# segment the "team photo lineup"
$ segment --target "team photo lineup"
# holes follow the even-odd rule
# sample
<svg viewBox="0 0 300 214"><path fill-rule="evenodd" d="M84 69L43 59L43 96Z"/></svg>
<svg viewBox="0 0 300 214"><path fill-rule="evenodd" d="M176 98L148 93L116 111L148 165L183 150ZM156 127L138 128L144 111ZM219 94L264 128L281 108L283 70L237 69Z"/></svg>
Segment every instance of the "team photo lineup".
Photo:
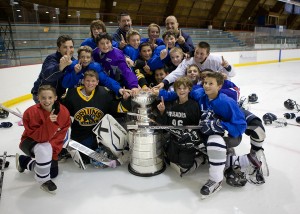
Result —
<svg viewBox="0 0 300 214"><path fill-rule="evenodd" d="M202 185L199 181L199 198L204 199L218 192L224 184L239 189L247 185L262 185L266 183L269 171L264 151L264 143L266 136L264 125L275 123L286 124L277 120L276 114L267 113L261 118L252 113L246 105L257 102L258 96L254 93L245 98L240 98L240 87L233 82L236 72L230 60L211 52L210 44L202 40L194 46L192 38L180 28L175 16L168 16L165 20L165 31L161 33L161 27L157 24L153 23L148 26L148 38L142 38L138 30L133 29L130 14L122 13L118 16L118 27L114 34L107 33L105 24L100 20L95 20L90 23L90 37L81 42L80 47L75 51L73 38L68 35L60 35L56 40L57 51L47 56L42 64L42 68L32 88L31 93L35 103L22 113L0 106L0 118L6 118L10 112L20 118L19 125L25 127L19 145L20 150L15 156L17 170L21 173L31 173L42 190L54 194L58 188L52 179L59 175L59 163L73 159L75 165L82 170L92 166L101 170L108 168L117 168L122 165L128 165L129 173L143 177L155 176L164 172L168 166L183 178L196 170L204 170L199 166L208 165L208 181ZM242 141L242 137L248 140L250 150L244 154L239 154L234 150ZM284 106L290 110L300 108L296 102L290 99L284 102ZM8 128L13 125L9 122L1 122L0 128ZM7 167L4 154L1 160L2 170ZM295 114L286 114L286 119L295 118Z"/></svg>

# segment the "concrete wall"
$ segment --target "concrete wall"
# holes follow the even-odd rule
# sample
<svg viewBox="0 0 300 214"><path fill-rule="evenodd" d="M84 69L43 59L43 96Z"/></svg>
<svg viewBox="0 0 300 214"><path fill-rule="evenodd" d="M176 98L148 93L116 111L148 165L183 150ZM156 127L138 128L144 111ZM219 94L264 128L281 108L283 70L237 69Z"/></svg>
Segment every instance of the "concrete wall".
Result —
<svg viewBox="0 0 300 214"><path fill-rule="evenodd" d="M34 65L15 67L0 69L0 77L1 81L0 88L0 103L8 101L21 96L30 94L31 89L40 72L41 68L41 64L37 64L39 65ZM215 52L211 54L223 55L228 62L236 67L243 66L260 64L269 63L275 63L279 61L281 55L281 62L293 60L300 60L300 49L288 49L286 50L267 50L254 51L230 52Z"/></svg>

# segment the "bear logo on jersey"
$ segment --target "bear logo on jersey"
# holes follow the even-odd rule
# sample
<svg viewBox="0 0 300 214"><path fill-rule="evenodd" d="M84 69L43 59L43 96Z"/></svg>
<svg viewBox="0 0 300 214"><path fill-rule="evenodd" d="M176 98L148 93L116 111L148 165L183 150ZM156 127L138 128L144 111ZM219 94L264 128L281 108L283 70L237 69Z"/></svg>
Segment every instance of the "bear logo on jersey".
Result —
<svg viewBox="0 0 300 214"><path fill-rule="evenodd" d="M92 107L85 107L76 112L75 116L74 114L74 119L82 126L90 126L95 125L101 120L104 115L104 114L100 109Z"/></svg>

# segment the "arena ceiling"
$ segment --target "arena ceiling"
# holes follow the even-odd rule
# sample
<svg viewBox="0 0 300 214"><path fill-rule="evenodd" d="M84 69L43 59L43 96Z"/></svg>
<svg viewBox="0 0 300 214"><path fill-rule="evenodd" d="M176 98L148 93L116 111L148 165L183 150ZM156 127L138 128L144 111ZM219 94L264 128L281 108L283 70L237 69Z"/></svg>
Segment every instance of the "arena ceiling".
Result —
<svg viewBox="0 0 300 214"><path fill-rule="evenodd" d="M253 26L257 25L259 19L264 22L266 26L271 25L284 25L288 29L300 29L300 15L290 14L286 13L284 9L285 2L274 0L28 0L24 1L20 0L13 0L18 3L14 7L10 6L11 0L0 0L0 5L1 11L0 15L1 21L5 21L9 17L13 17L13 9L19 8L23 8L23 17L27 17L27 20L23 18L19 23L33 22L33 3L40 5L38 14L40 23L48 23L51 18L46 12L49 8L59 8L59 23L64 24L75 24L79 22L82 24L88 24L98 16L102 20L109 24L116 24L118 14L122 12L128 12L133 20L133 25L147 25L153 22L163 26L165 18L170 15L175 15L181 27L196 27L207 28L210 24L214 28L218 28L232 30L253 30Z"/></svg>

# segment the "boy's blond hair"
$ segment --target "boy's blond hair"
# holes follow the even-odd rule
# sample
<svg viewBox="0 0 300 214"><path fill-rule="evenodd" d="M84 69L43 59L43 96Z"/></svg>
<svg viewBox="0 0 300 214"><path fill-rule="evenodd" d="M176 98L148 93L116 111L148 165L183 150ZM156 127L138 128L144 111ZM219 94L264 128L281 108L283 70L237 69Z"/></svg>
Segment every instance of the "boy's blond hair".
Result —
<svg viewBox="0 0 300 214"><path fill-rule="evenodd" d="M87 79L85 78L89 76L90 77L94 77L98 80L99 80L99 76L97 72L94 70L87 70L84 74L84 78L82 79Z"/></svg>
<svg viewBox="0 0 300 214"><path fill-rule="evenodd" d="M85 51L85 52L93 54L92 53L93 51L91 47L87 46L80 46L78 50L77 49L78 57L79 58L81 52Z"/></svg>
<svg viewBox="0 0 300 214"><path fill-rule="evenodd" d="M148 35L150 32L150 28L153 27L159 28L158 29L160 35L160 26L154 23L151 23L148 27Z"/></svg>
<svg viewBox="0 0 300 214"><path fill-rule="evenodd" d="M38 89L38 95L43 91L49 90L52 91L55 96L57 96L56 89L50 85L41 85Z"/></svg>
<svg viewBox="0 0 300 214"><path fill-rule="evenodd" d="M136 35L138 35L141 39L141 36L139 32L135 30L131 30L127 32L126 37L126 41L129 42L130 37Z"/></svg>
<svg viewBox="0 0 300 214"><path fill-rule="evenodd" d="M182 55L183 57L184 53L181 48L178 47L174 47L170 49L169 53L170 55L174 53L178 53Z"/></svg>

